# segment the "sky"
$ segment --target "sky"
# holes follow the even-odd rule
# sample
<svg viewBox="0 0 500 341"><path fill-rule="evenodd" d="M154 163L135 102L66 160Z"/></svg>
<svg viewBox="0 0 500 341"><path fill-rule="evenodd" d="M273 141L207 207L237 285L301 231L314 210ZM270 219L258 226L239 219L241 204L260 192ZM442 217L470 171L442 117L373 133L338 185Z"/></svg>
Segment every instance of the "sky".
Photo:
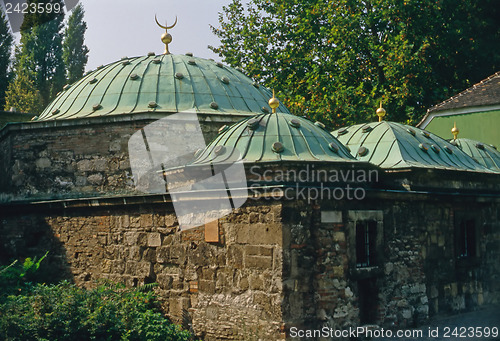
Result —
<svg viewBox="0 0 500 341"><path fill-rule="evenodd" d="M165 30L155 24L155 13L163 26L167 22L169 26L174 23L176 15L178 19L177 25L168 32L174 37L169 49L172 54L184 54L191 51L195 56L207 59L211 58L217 61L222 61L220 57L208 49L208 45L218 46L219 42L217 37L210 31L210 24L218 27L218 13L222 11L223 6L228 5L232 0L104 0L80 0L84 7L85 17L88 27L85 37L85 43L90 50L86 70L92 70L99 66L114 62L125 56L130 57L146 55L148 52L163 53L164 45L160 39ZM19 40L19 34L15 35Z"/></svg>

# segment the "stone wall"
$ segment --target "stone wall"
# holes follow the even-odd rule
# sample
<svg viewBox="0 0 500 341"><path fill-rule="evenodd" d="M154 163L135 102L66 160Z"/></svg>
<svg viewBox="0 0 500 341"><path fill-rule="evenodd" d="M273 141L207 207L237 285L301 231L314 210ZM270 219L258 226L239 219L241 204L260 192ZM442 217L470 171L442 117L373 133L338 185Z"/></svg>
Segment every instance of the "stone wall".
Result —
<svg viewBox="0 0 500 341"><path fill-rule="evenodd" d="M301 201L249 200L246 205L213 224L180 232L171 204L163 197L116 201L100 200L3 206L0 214L1 260L44 254L47 249L52 252L45 265L46 271L73 279L78 285L93 286L95 280L104 278L134 286L154 282L159 283L158 292L166 313L176 322L192 328L202 338L208 340L261 338L267 340L281 339L293 327L304 329L327 327L337 330L364 324L372 324L388 328L408 328L423 323L431 316L475 309L484 304L500 302L500 268L499 264L500 218L499 206L495 199L429 194L371 192L364 201ZM360 221L375 221L377 230L376 262L368 267L356 267L355 225ZM457 256L457 219L471 215L476 218L477 252L475 257L464 259Z"/></svg>
<svg viewBox="0 0 500 341"><path fill-rule="evenodd" d="M9 126L0 132L0 175L0 201L19 200L45 200L63 198L128 194L135 192L128 150L128 142L132 134L155 120L150 119L134 120L124 120L108 124L109 117L98 120L77 122L67 121L62 123L54 121L44 122L21 123ZM230 124L242 117L230 116L221 118L202 116L199 121L207 143L214 139L221 125Z"/></svg>
<svg viewBox="0 0 500 341"><path fill-rule="evenodd" d="M24 211L1 216L0 225L2 260L43 254L47 250L51 252L43 268L47 278L57 279L68 278L80 286L93 287L98 279L107 279L134 287L147 283L158 282L157 291L165 312L172 320L194 330L196 334L206 340L262 338L268 340L281 338L283 325L281 306L282 249L281 204L267 206L248 205L219 220L216 225L219 242L205 242L205 227L180 231L170 204L134 205L123 207L91 207L62 210L31 212Z"/></svg>
<svg viewBox="0 0 500 341"><path fill-rule="evenodd" d="M284 295L283 312L287 328L316 329L327 327L337 330L368 323L362 321L362 294L367 291L371 302L368 311L372 320L367 324L373 324L386 328L407 328L420 325L433 316L477 309L482 305L500 302L500 270L498 265L500 232L499 205L494 201L479 203L475 200L470 201L460 198L408 194L395 195L391 198L368 198L362 202L318 202L310 204L303 202L284 202L283 221L285 241L283 252L283 275ZM375 266L357 269L355 261L354 223L356 219L370 219L377 221L378 239L377 262ZM456 247L457 231L455 217L465 211L466 206L477 219L478 253L468 264L458 257Z"/></svg>

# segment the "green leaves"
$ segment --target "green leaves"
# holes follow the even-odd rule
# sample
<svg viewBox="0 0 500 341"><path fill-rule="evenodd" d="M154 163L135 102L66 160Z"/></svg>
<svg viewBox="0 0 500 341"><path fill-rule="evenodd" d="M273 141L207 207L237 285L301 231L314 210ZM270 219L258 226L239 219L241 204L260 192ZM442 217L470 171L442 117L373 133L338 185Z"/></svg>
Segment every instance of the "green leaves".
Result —
<svg viewBox="0 0 500 341"><path fill-rule="evenodd" d="M186 341L192 339L192 335L178 326L172 324L159 312L159 305L153 292L133 289L126 289L121 285L106 283L93 290L85 290L67 282L63 282L57 285L37 285L26 295L11 296L0 305L0 339L19 340L123 340L135 341L148 340L158 341L173 340Z"/></svg>
<svg viewBox="0 0 500 341"><path fill-rule="evenodd" d="M7 83L10 82L9 89L13 90L5 94L5 101L9 103L5 105L6 111L13 105L17 110L37 114L43 110L63 87L66 82L72 83L82 77L87 60L89 50L84 44L84 36L86 29L86 24L83 20L84 12L82 5L77 5L69 18L67 26L63 33L64 10L58 13L29 13L25 15L21 30L21 37L20 44L16 48L12 80L6 76L11 61L2 56L9 56L13 38L8 35L7 22L1 17L0 25L0 107L4 106L4 93L7 88ZM28 4L38 4L57 3L63 8L62 0L29 0Z"/></svg>
<svg viewBox="0 0 500 341"><path fill-rule="evenodd" d="M84 44L84 37L87 26L83 19L84 15L84 11L82 6L80 3L73 11L70 17L69 17L67 26L64 32L63 51L63 57L66 70L66 75L68 83L71 84L81 78L84 72L85 66L87 62L89 49Z"/></svg>
<svg viewBox="0 0 500 341"><path fill-rule="evenodd" d="M17 111L36 114L41 112L43 109L41 96L38 90L36 89L34 81L30 78L27 71L20 71L9 85L6 94L6 101L5 110L9 110L11 107L15 107Z"/></svg>
<svg viewBox="0 0 500 341"><path fill-rule="evenodd" d="M331 1L327 0L290 1L278 0L251 0L245 10L240 0L235 0L225 7L219 18L220 28L212 30L221 39L221 46L212 49L231 65L243 67L250 76L264 82L266 86L280 91L279 95L293 113L324 121L334 127L376 120L375 111L381 99L388 112L388 120L416 123L429 107L497 71L500 63L500 46L492 43L492 39L499 39L498 20L498 11L493 0L482 0L480 5L471 0L461 2L421 0L404 2L393 0L358 1L346 0ZM491 33L488 37L480 32L484 29ZM466 51L467 58L463 58L462 50Z"/></svg>
<svg viewBox="0 0 500 341"><path fill-rule="evenodd" d="M11 55L13 44L13 37L9 29L7 20L6 16L0 7L0 109L5 105L5 95L10 77L9 67L11 62Z"/></svg>

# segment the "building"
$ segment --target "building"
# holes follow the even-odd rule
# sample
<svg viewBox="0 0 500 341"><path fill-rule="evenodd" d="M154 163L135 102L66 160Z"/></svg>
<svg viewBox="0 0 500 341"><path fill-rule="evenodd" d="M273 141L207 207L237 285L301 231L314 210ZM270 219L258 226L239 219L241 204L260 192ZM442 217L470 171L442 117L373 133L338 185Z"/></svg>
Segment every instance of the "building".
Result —
<svg viewBox="0 0 500 341"><path fill-rule="evenodd" d="M20 258L50 251L45 267L48 277L70 279L82 286L92 287L97 279L108 279L134 286L155 282L166 314L207 340L259 338L269 340L290 338L292 330L311 330L326 327L338 330L365 325L397 329L418 325L437 315L474 309L500 301L500 171L476 161L455 144L423 130L391 122L375 122L328 132L322 124L291 115L267 90L236 69L188 55L150 54L114 62L90 73L63 91L33 122L11 124L0 131L1 164L0 259ZM191 122L181 118L196 114L205 139L213 142L192 155L191 162L146 173L144 179L154 182L169 178L169 191L139 190L130 150L132 136L143 136L145 159L161 150L150 143L149 127L178 113L188 132ZM195 228L181 229L174 188L186 189L184 202L220 213L220 191L236 208ZM225 173L223 189L206 180L206 170L212 176ZM236 163L243 167L246 179L231 177L227 170ZM196 219L196 211L188 218Z"/></svg>
<svg viewBox="0 0 500 341"><path fill-rule="evenodd" d="M450 137L449 132L454 123L462 130L461 137L480 141L487 144L496 146L500 146L500 139L496 129L499 125L500 119L500 71L491 76L445 101L430 108L422 120L417 126L424 129L446 138Z"/></svg>

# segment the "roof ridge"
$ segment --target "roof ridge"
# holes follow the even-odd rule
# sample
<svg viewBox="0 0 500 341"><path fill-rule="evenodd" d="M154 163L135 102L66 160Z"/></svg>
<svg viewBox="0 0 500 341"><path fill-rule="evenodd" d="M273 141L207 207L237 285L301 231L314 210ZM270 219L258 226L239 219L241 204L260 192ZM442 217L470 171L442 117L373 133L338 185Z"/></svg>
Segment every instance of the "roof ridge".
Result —
<svg viewBox="0 0 500 341"><path fill-rule="evenodd" d="M500 77L500 71L498 71L493 74L468 88L453 96L444 101L441 102L433 106L428 109L428 112L431 112L449 103L458 98L463 96L468 93L472 92L472 90L475 90L478 86L483 85L488 82L497 77Z"/></svg>

